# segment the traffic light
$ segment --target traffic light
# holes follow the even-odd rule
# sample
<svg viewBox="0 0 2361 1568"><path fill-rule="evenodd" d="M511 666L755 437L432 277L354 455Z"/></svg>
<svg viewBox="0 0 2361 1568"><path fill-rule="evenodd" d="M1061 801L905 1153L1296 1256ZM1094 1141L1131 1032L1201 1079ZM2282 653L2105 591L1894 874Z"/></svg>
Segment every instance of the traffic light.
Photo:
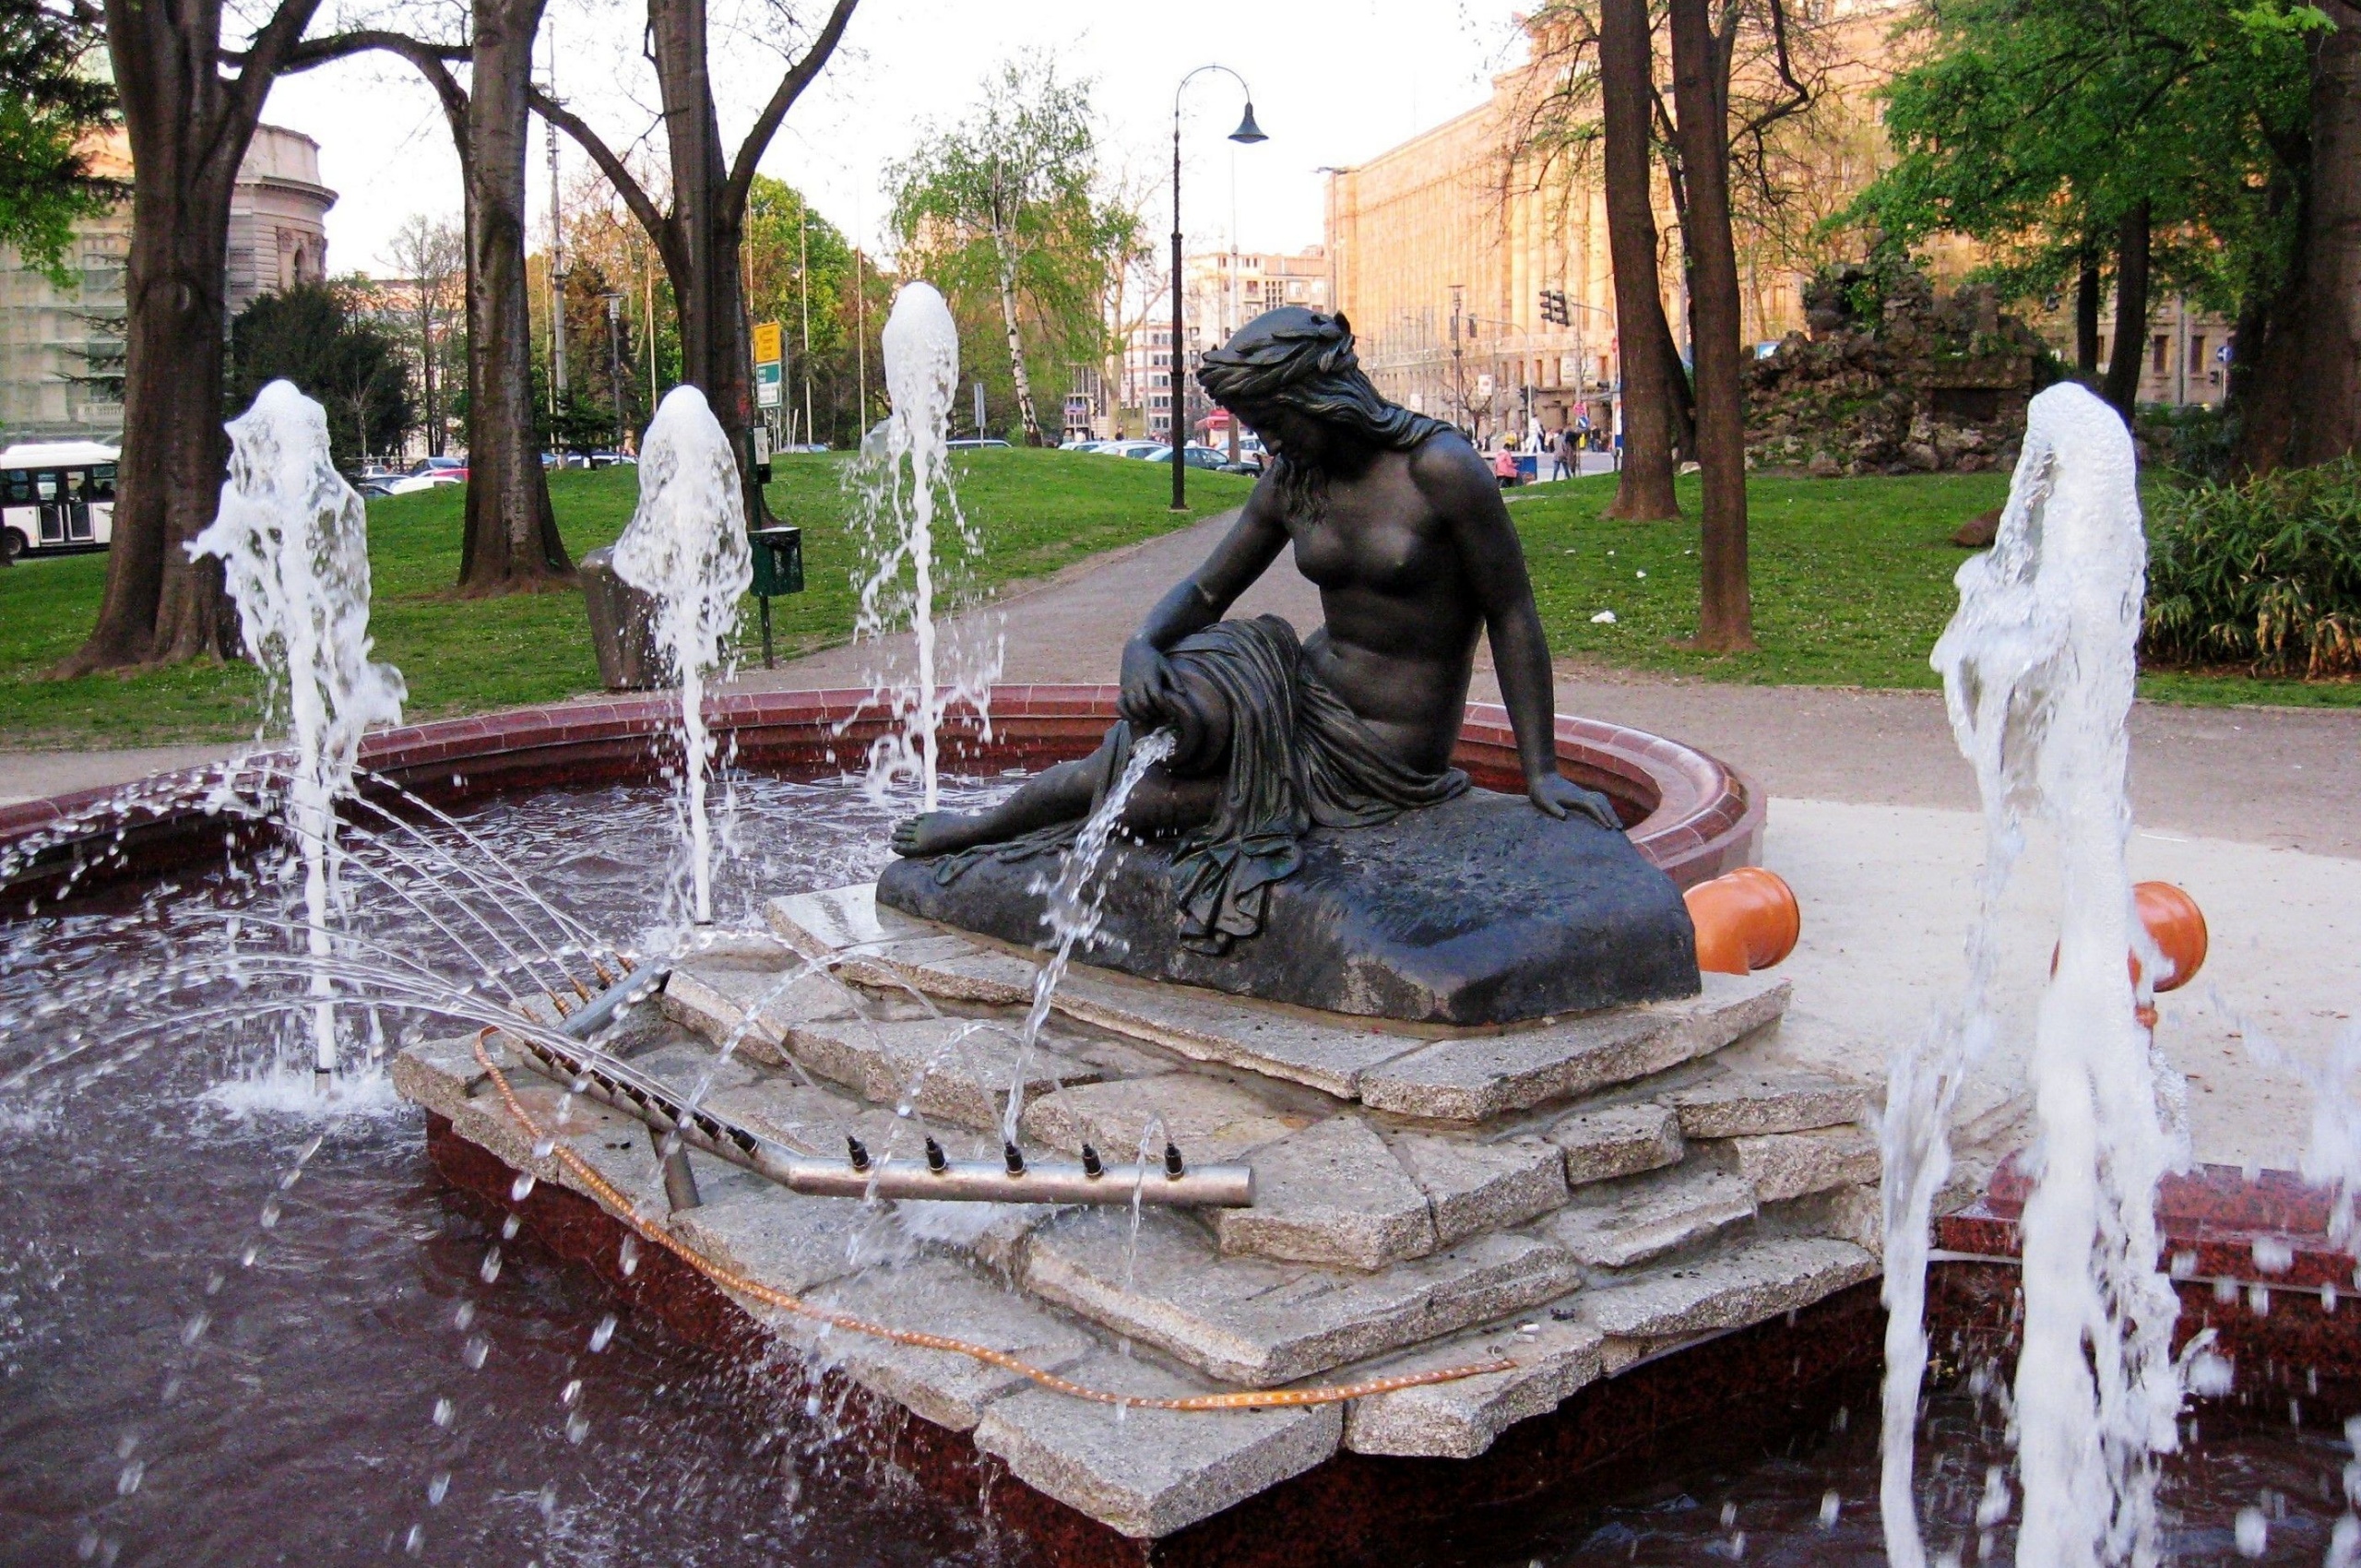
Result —
<svg viewBox="0 0 2361 1568"><path fill-rule="evenodd" d="M1545 323L1561 326L1571 326L1571 309L1566 292L1561 290L1548 289L1540 291L1540 315Z"/></svg>

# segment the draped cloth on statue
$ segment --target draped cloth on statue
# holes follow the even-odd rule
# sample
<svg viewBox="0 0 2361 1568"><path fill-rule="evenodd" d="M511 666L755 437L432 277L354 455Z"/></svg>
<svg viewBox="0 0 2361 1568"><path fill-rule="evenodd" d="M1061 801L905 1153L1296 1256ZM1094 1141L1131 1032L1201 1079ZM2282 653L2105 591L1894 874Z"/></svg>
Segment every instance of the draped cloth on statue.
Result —
<svg viewBox="0 0 2361 1568"><path fill-rule="evenodd" d="M1226 710L1218 716L1184 708L1173 716L1180 770L1202 750L1204 736L1228 731L1228 749L1221 795L1211 819L1181 838L1171 856L1180 888L1180 925L1186 946L1215 955L1263 930L1271 886L1293 875L1301 864L1300 838L1311 826L1358 827L1382 824L1407 811L1450 802L1468 790L1469 779L1455 767L1430 774L1405 764L1303 661L1301 645L1288 622L1264 616L1218 623L1182 640L1167 652L1186 693L1209 693ZM932 866L938 882L947 886L979 861L1018 861L1070 846L1081 829L1076 820L1003 842L941 857ZM1130 754L1131 727L1119 720L1100 754L1107 766L1094 790L1094 810L1120 777Z"/></svg>

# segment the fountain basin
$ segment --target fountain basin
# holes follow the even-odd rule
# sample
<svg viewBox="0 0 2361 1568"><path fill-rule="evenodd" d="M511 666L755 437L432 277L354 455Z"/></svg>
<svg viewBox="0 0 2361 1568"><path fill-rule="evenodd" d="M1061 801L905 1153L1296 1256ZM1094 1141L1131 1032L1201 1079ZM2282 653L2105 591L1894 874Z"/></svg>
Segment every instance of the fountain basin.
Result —
<svg viewBox="0 0 2361 1568"><path fill-rule="evenodd" d="M441 806L518 790L652 778L665 763L680 712L676 698L654 695L552 704L390 729L371 735L361 749L361 766ZM1757 859L1767 806L1758 788L1730 766L1683 743L1598 719L1560 715L1556 722L1557 753L1566 775L1612 799L1639 852L1684 888ZM0 807L0 896L40 898L68 881L83 889L218 856L225 825L203 808L219 768L161 775L136 787L93 790ZM863 689L729 694L706 704L716 738L742 768L801 778L849 771L892 725ZM989 731L967 717L946 722L944 760L956 769L1035 769L1090 754L1115 716L1116 685L1014 685L994 687ZM1470 703L1454 759L1481 787L1522 790L1513 734L1499 705ZM258 773L273 765L267 754L248 763Z"/></svg>

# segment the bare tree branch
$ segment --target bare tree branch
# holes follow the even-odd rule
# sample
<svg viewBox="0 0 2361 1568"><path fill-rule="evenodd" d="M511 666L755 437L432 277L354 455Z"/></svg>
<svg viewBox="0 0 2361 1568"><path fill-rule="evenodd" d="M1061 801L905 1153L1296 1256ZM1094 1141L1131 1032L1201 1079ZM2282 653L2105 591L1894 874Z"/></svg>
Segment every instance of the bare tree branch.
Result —
<svg viewBox="0 0 2361 1568"><path fill-rule="evenodd" d="M859 0L837 0L831 14L802 56L787 71L740 147L726 186L724 199L728 210L742 210L758 164L789 108L825 65L840 42Z"/></svg>
<svg viewBox="0 0 2361 1568"><path fill-rule="evenodd" d="M529 101L534 111L564 130L595 162L655 245L676 290L684 288L690 263L686 246L671 216L662 212L628 167L584 119L535 87L528 88Z"/></svg>

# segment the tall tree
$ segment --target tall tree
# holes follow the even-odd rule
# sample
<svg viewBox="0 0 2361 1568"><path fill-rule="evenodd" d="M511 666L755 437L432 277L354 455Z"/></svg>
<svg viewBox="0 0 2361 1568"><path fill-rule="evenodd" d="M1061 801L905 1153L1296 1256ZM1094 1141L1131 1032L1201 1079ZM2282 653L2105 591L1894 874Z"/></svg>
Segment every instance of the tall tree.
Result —
<svg viewBox="0 0 2361 1568"><path fill-rule="evenodd" d="M1670 0L1670 26L1678 135L1686 185L1683 239L1688 260L1696 387L1698 451L1703 472L1700 611L1696 645L1715 653L1753 647L1749 582L1741 309L1731 222L1728 127L1728 39L1714 30L1710 0Z"/></svg>
<svg viewBox="0 0 2361 1568"><path fill-rule="evenodd" d="M64 675L230 653L237 637L218 562L192 562L185 547L214 516L228 455L221 414L229 220L235 179L271 87L283 75L336 55L302 43L320 0L279 0L238 50L225 41L222 0L109 0L104 11L106 37L134 163L133 231L127 265L123 453L104 592L91 636L57 671Z"/></svg>
<svg viewBox="0 0 2361 1568"><path fill-rule="evenodd" d="M1539 183L1560 178L1570 196L1588 185L1575 177L1596 156L1606 199L1624 398L1624 456L1613 515L1635 518L1677 517L1671 481L1675 459L1696 452L1695 396L1664 306L1656 173L1677 228L1684 222L1689 195L1684 146L1659 83L1658 8L1648 0L1547 0L1525 21L1533 58L1520 77L1507 129L1504 173ZM1797 12L1783 0L1733 0L1715 8L1717 74L1724 103L1724 173L1735 250L1759 270L1811 270L1833 242L1823 226L1871 128L1866 116L1828 88L1842 57L1842 28L1827 6Z"/></svg>
<svg viewBox="0 0 2361 1568"><path fill-rule="evenodd" d="M1889 84L1886 123L1898 157L1856 202L1853 214L1901 245L1946 231L1984 241L1994 254L1983 273L2015 296L2042 294L2070 281L2075 291L2078 371L2094 378L2104 272L2115 273L2118 317L2106 384L2108 398L2129 418L2145 356L2148 304L2159 283L2242 318L2285 279L2298 228L2291 192L2303 163L2306 35L2319 24L2311 7L2269 0L2244 8L2205 0L1952 0L1922 15L1921 59ZM2239 334L2242 361L2260 345L2258 331ZM2234 375L2234 402L2256 390Z"/></svg>
<svg viewBox="0 0 2361 1568"><path fill-rule="evenodd" d="M571 580L572 562L557 529L541 462L533 386L532 339L526 267L526 180L533 46L547 0L471 0L468 42L455 45L372 30L341 34L313 46L324 53L382 49L404 57L424 76L443 109L463 172L468 376L466 416L469 464L459 591L479 596L535 589ZM463 89L451 67L458 61L469 65L469 82Z"/></svg>
<svg viewBox="0 0 2361 1568"><path fill-rule="evenodd" d="M1103 296L1109 258L1137 247L1137 214L1102 198L1089 83L1062 81L1048 59L1005 63L984 85L981 101L956 125L929 127L914 153L889 170L895 229L906 251L920 258L915 270L955 294L995 300L1025 438L1036 446L1045 440L1028 366L1026 333L1028 318L1057 363L1096 363L1103 353Z"/></svg>
<svg viewBox="0 0 2361 1568"><path fill-rule="evenodd" d="M231 320L229 412L241 411L270 381L284 378L324 405L333 459L345 466L396 449L414 422L409 375L398 341L371 316L372 291L363 283L308 283L256 298Z"/></svg>
<svg viewBox="0 0 2361 1568"><path fill-rule="evenodd" d="M2133 202L2118 220L2117 243L2117 313L2108 368L2104 386L2105 398L2129 423L2135 414L2137 394L2146 357L2153 230L2153 205L2145 199Z"/></svg>
<svg viewBox="0 0 2361 1568"><path fill-rule="evenodd" d="M2322 463L2361 448L2361 14L2349 0L2327 0L2323 10L2331 25L2310 50L2308 87L2308 136L2297 173L2296 243L2274 308L2266 306L2255 380L2265 383L2247 422L2255 428L2241 455L2251 469ZM2248 357L2243 337L2238 356Z"/></svg>
<svg viewBox="0 0 2361 1568"><path fill-rule="evenodd" d="M757 169L789 111L824 68L843 37L858 0L837 0L799 56L792 57L734 154L725 160L709 65L706 0L647 0L648 36L665 125L670 190L667 208L580 115L536 89L532 107L564 130L592 158L647 233L670 279L678 314L682 382L700 387L740 457L748 518L769 515L752 461L753 401L751 340L744 300L742 253L749 197Z"/></svg>
<svg viewBox="0 0 2361 1568"><path fill-rule="evenodd" d="M1622 461L1609 517L1638 520L1674 518L1679 515L1674 487L1676 445L1685 390L1675 379L1684 375L1663 308L1651 164L1651 109L1655 97L1652 37L1646 0L1599 0L1597 52L1604 137L1604 176L1622 385Z"/></svg>
<svg viewBox="0 0 2361 1568"><path fill-rule="evenodd" d="M83 68L85 58L102 44L100 28L92 14L38 0L0 0L0 243L14 247L24 265L62 279L75 220L104 211L127 194L117 183L93 172L87 139L114 120L115 95L111 84Z"/></svg>
<svg viewBox="0 0 2361 1568"><path fill-rule="evenodd" d="M446 440L447 399L441 396L448 328L455 307L463 302L466 269L466 240L464 226L418 214L405 220L392 238L385 260L409 287L408 315L415 336L421 421L430 455L444 455Z"/></svg>

